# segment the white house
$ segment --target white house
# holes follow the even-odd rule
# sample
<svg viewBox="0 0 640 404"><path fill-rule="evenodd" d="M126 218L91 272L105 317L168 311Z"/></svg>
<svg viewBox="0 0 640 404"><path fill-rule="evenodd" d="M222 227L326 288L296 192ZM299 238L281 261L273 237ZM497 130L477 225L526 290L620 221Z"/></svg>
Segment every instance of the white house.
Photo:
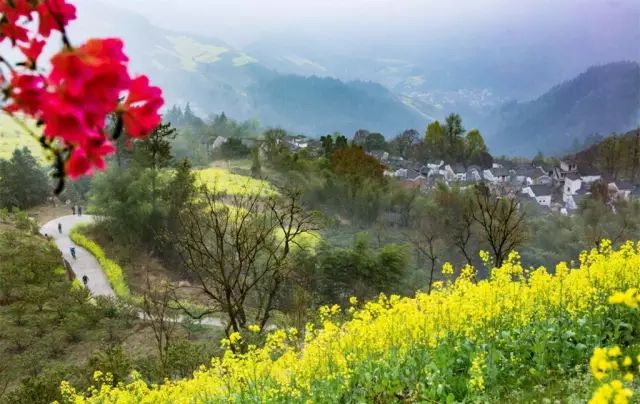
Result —
<svg viewBox="0 0 640 404"><path fill-rule="evenodd" d="M493 183L498 183L507 182L510 177L510 173L507 169L503 168L494 168L488 169L483 171L483 175L486 180Z"/></svg>
<svg viewBox="0 0 640 404"><path fill-rule="evenodd" d="M562 160L560 163L560 169L565 172L568 173L573 172L577 172L578 168L577 166L577 162L574 160Z"/></svg>
<svg viewBox="0 0 640 404"><path fill-rule="evenodd" d="M438 162L431 162L427 163L427 168L430 170L438 170L444 165L444 161L441 160L438 164Z"/></svg>
<svg viewBox="0 0 640 404"><path fill-rule="evenodd" d="M402 168L395 171L395 177L400 178L407 178L407 170L406 168Z"/></svg>
<svg viewBox="0 0 640 404"><path fill-rule="evenodd" d="M478 182L482 180L481 170L480 168L475 166L472 166L468 168L466 175L466 180L474 182Z"/></svg>
<svg viewBox="0 0 640 404"><path fill-rule="evenodd" d="M221 136L216 137L216 138L211 146L211 151L215 150L223 144L227 142L228 138Z"/></svg>
<svg viewBox="0 0 640 404"><path fill-rule="evenodd" d="M552 187L547 185L533 185L523 188L522 192L527 194L531 197L534 198L539 205L549 207L551 206L552 192Z"/></svg>
<svg viewBox="0 0 640 404"><path fill-rule="evenodd" d="M630 183L626 181L617 180L608 184L608 189L617 199L622 200L628 200L635 187Z"/></svg>
<svg viewBox="0 0 640 404"><path fill-rule="evenodd" d="M568 197L574 195L581 189L582 185L582 181L580 176L576 173L568 173L565 177L563 188L563 201L567 202L566 201Z"/></svg>
<svg viewBox="0 0 640 404"><path fill-rule="evenodd" d="M596 169L592 167L583 167L581 166L578 171L583 183L588 184L593 183L602 179L601 173Z"/></svg>

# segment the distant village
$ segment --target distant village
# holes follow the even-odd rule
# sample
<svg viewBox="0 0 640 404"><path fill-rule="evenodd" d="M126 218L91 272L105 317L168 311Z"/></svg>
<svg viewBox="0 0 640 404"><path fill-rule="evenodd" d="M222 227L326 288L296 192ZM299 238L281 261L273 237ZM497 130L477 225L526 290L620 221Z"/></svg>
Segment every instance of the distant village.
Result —
<svg viewBox="0 0 640 404"><path fill-rule="evenodd" d="M472 164L465 168L461 163L447 163L443 160L430 162L424 164L398 156L391 155L386 151L379 150L367 152L386 167L385 175L398 181L408 189L414 189L427 193L440 183L464 189L483 181L495 195L519 198L524 201L533 202L543 209L564 214L569 214L578 209L582 200L591 194L591 185L599 181L607 185L611 200L629 200L633 198L640 199L640 188L627 181L618 180L592 167L583 166L571 159L563 159L556 167L529 163L495 162L489 170ZM322 148L321 142L302 135L290 136L283 138L283 145L291 152L305 150L315 155L320 155ZM212 146L213 150L225 142L226 138L218 137Z"/></svg>
<svg viewBox="0 0 640 404"><path fill-rule="evenodd" d="M532 164L493 163L492 168L486 169L476 166L465 167L460 164L447 164L443 161L421 164L390 155L386 152L371 152L370 154L387 166L386 176L397 178L406 187L418 189L426 193L438 183L465 188L479 182L487 184L493 193L500 196L509 196L535 202L540 207L565 214L569 214L580 206L581 200L590 195L591 185L599 180L605 183L613 200L627 200L640 197L640 190L628 181L615 180L591 167L579 166L575 161L568 159L560 161L559 165L554 167Z"/></svg>

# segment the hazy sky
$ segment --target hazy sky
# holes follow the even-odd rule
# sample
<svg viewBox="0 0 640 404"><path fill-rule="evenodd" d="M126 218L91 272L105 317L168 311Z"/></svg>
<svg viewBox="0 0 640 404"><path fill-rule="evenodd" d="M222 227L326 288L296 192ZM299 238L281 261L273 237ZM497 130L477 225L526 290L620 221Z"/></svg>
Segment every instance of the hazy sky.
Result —
<svg viewBox="0 0 640 404"><path fill-rule="evenodd" d="M156 24L171 25L178 30L218 37L236 46L243 46L267 36L282 35L326 36L333 33L355 37L386 37L409 38L414 35L439 37L460 33L492 32L498 34L537 32L548 30L574 32L578 31L594 40L596 35L602 35L603 40L610 38L625 38L638 44L640 37L640 0L403 0L103 0L108 3L140 12ZM87 3L96 0L79 0Z"/></svg>

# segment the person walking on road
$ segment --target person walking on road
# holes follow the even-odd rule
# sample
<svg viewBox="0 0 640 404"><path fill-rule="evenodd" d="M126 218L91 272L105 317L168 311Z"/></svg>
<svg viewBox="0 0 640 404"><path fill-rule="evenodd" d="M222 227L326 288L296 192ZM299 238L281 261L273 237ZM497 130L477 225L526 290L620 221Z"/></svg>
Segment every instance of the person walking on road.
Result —
<svg viewBox="0 0 640 404"><path fill-rule="evenodd" d="M75 247L70 247L70 251L71 255L75 261L76 258L76 252Z"/></svg>
<svg viewBox="0 0 640 404"><path fill-rule="evenodd" d="M76 213L76 207L74 204L72 207L72 213L75 217Z"/></svg>
<svg viewBox="0 0 640 404"><path fill-rule="evenodd" d="M61 223L58 223L58 230L61 235L62 232L62 227Z"/></svg>
<svg viewBox="0 0 640 404"><path fill-rule="evenodd" d="M78 206L78 216L82 216L82 207L80 206Z"/></svg>
<svg viewBox="0 0 640 404"><path fill-rule="evenodd" d="M88 284L88 277L87 275L83 275L82 280L83 283L85 287L86 288Z"/></svg>

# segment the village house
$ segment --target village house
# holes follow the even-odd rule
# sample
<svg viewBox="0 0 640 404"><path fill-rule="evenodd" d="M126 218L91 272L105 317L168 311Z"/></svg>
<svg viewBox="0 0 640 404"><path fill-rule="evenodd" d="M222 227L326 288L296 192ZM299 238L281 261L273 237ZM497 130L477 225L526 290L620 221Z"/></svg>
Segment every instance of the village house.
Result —
<svg viewBox="0 0 640 404"><path fill-rule="evenodd" d="M574 160L569 159L565 160L562 160L559 167L554 167L553 172L553 180L558 183L564 183L565 178L567 174L572 173L577 173L577 164Z"/></svg>
<svg viewBox="0 0 640 404"><path fill-rule="evenodd" d="M528 194L532 199L533 197L540 206L550 207L552 199L553 189L550 185L532 185L524 188L521 192Z"/></svg>
<svg viewBox="0 0 640 404"><path fill-rule="evenodd" d="M616 180L608 183L608 187L609 191L613 198L620 200L629 200L631 194L634 190L635 186L629 182L620 180Z"/></svg>
<svg viewBox="0 0 640 404"><path fill-rule="evenodd" d="M467 167L466 178L466 180L470 182L478 182L482 181L482 171L481 167L474 165Z"/></svg>
<svg viewBox="0 0 640 404"><path fill-rule="evenodd" d="M602 174L596 169L592 167L586 166L580 166L578 169L578 173L581 178L583 183L588 184L598 181L602 179Z"/></svg>
<svg viewBox="0 0 640 404"><path fill-rule="evenodd" d="M582 179L577 173L573 172L572 173L568 173L565 177L563 188L563 201L568 196L574 195L581 189L582 185Z"/></svg>
<svg viewBox="0 0 640 404"><path fill-rule="evenodd" d="M369 155L377 159L382 162L386 162L389 158L389 153L385 151L381 150L376 150L368 152Z"/></svg>
<svg viewBox="0 0 640 404"><path fill-rule="evenodd" d="M483 171L483 178L492 183L503 183L509 180L511 176L510 171L503 167L496 168L488 169Z"/></svg>

